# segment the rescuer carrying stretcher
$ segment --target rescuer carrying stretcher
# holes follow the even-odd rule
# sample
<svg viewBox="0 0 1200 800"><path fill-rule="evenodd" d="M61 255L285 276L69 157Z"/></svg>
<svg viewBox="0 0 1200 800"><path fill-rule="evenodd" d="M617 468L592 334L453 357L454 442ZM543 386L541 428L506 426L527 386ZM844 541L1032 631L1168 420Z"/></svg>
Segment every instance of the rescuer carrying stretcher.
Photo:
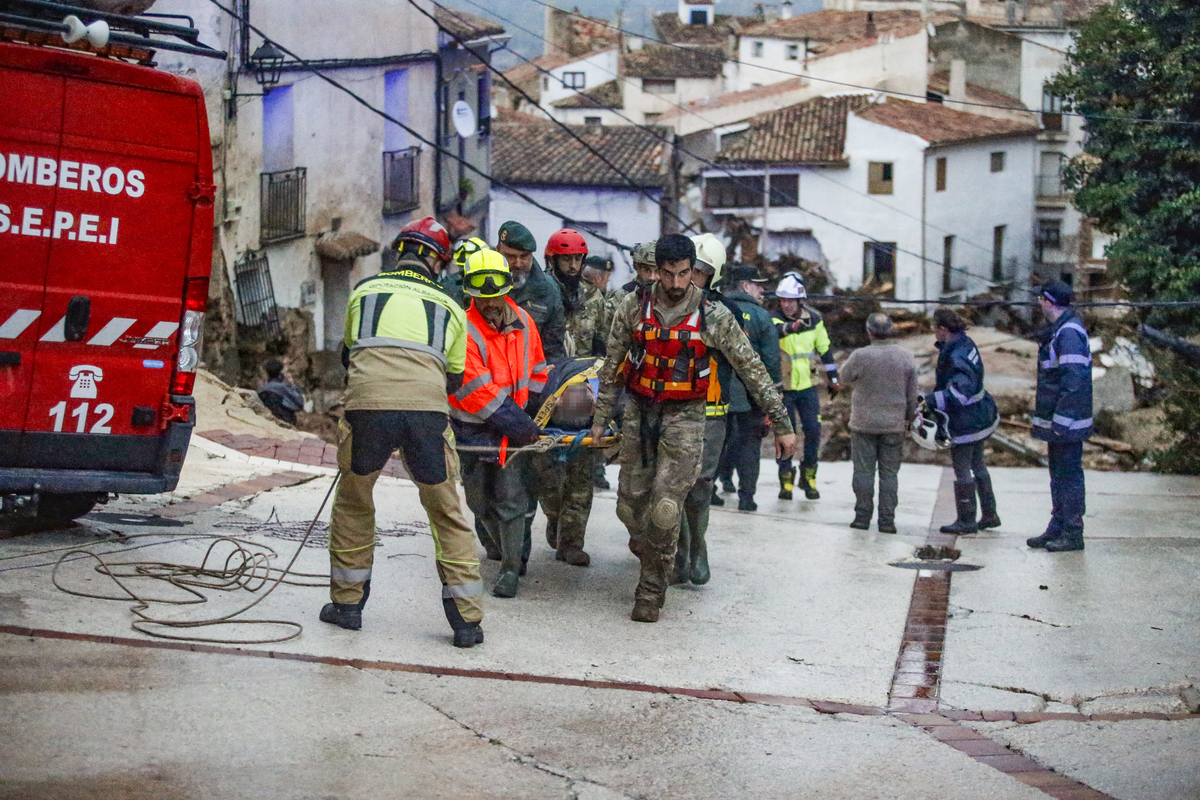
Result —
<svg viewBox="0 0 1200 800"><path fill-rule="evenodd" d="M339 429L338 465L340 476L331 516L330 543L331 602L321 609L320 620L358 631L370 589L375 543L374 485L393 451L398 450L428 516L442 592L443 610L454 632L454 646L470 647L482 642L482 587L476 548L455 487L459 464L448 416L447 391L461 388L466 358L468 332L465 313L434 280L451 255L448 233L430 216L407 225L395 240L400 259L394 268L361 282L352 292L347 308L343 360L348 370L345 419Z"/></svg>

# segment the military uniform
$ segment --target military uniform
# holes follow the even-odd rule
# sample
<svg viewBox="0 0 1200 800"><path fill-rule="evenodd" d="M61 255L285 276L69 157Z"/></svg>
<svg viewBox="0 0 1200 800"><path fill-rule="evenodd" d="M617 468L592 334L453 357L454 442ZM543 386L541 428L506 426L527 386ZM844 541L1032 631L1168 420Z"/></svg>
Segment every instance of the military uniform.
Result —
<svg viewBox="0 0 1200 800"><path fill-rule="evenodd" d="M345 340L348 369L345 420L339 428L338 464L341 475L331 514L330 545L331 600L338 605L363 604L369 592L375 543L375 514L373 488L391 452L398 448L429 518L446 617L453 627L474 626L482 619L482 586L476 549L455 487L460 467L448 416L447 375L462 380L467 336L464 311L426 274L423 263L402 257L394 270L363 280L350 295L346 319Z"/></svg>
<svg viewBox="0 0 1200 800"><path fill-rule="evenodd" d="M607 426L617 397L625 384L631 388L622 428L617 513L630 532L631 546L641 559L641 575L635 594L635 619L639 609L653 608L652 620L664 601L681 522L684 499L700 475L705 421L705 398L673 399L661 393L652 398L639 392L645 385L638 365L647 363L644 354L629 355L652 322L658 326L650 332L661 338L667 328L675 332L699 317L687 337L697 338L707 351L721 351L744 381L752 397L768 412L779 436L792 432L778 392L743 331L726 306L707 300L703 291L692 286L676 306L665 306L661 289L655 286L644 300L638 293L628 295L617 308L607 346L607 358L602 371L594 425ZM706 364L689 368L690 378L707 380Z"/></svg>
<svg viewBox="0 0 1200 800"><path fill-rule="evenodd" d="M547 543L556 550L556 559L584 567L591 561L583 550L587 522L590 515L594 489L594 466L603 453L589 449L582 449L563 459L553 453L537 457L538 494L547 522L546 535ZM550 271L548 275L558 290L565 310L565 347L568 358L603 355L606 344L602 325L605 318L605 293L581 279L573 290Z"/></svg>

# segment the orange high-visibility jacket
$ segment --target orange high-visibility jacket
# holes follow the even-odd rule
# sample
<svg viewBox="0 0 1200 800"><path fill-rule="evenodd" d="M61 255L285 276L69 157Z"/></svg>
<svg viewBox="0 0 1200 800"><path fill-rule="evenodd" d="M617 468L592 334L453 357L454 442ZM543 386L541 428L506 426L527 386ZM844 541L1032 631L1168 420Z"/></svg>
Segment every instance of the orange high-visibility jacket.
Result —
<svg viewBox="0 0 1200 800"><path fill-rule="evenodd" d="M519 319L504 332L497 331L483 319L473 302L466 313L468 336L462 388L449 397L451 417L463 422L482 424L498 410L506 397L511 397L518 407L524 408L532 392L541 392L545 387L548 376L540 334L530 315L507 297L507 303Z"/></svg>

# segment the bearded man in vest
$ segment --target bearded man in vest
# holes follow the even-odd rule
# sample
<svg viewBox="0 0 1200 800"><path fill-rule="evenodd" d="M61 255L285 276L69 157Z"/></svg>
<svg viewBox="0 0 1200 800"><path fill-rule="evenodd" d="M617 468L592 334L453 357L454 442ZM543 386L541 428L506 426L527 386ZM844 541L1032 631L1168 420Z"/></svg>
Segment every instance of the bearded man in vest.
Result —
<svg viewBox="0 0 1200 800"><path fill-rule="evenodd" d="M405 226L394 243L400 255L396 267L359 283L349 297L342 359L348 370L345 419L339 427L338 467L341 475L332 509L329 547L332 602L321 608L319 620L352 630L361 629L363 608L370 592L375 542L374 485L394 450L398 449L428 517L435 546L435 563L442 586L443 610L454 632L454 646L470 647L482 642L482 586L476 549L456 488L459 464L448 416L447 387L453 390L462 385L467 334L464 312L434 280L451 256L449 234L430 216Z"/></svg>
<svg viewBox="0 0 1200 800"><path fill-rule="evenodd" d="M629 294L618 307L611 327L591 434L594 439L601 437L612 416L615 401L623 387L630 394L622 428L617 513L631 535L631 548L640 556L641 568L631 619L641 622L657 622L671 574L684 499L700 475L712 349L723 353L755 399L773 421L778 457L789 456L795 449L795 437L780 398L766 370L730 311L691 283L697 255L693 242L681 234L668 234L656 242L657 283L646 292Z"/></svg>
<svg viewBox="0 0 1200 800"><path fill-rule="evenodd" d="M541 339L531 315L512 301L513 275L505 258L497 251L485 250L469 255L463 279L464 292L473 299L466 313L467 341L462 386L448 398L455 432L463 447L463 486L489 559L501 561L499 577L493 588L493 595L506 598L516 597L519 575L525 572L525 516L531 500L531 466L529 454L508 452L537 441L541 431L526 410L532 396L542 393L546 386L547 372Z"/></svg>

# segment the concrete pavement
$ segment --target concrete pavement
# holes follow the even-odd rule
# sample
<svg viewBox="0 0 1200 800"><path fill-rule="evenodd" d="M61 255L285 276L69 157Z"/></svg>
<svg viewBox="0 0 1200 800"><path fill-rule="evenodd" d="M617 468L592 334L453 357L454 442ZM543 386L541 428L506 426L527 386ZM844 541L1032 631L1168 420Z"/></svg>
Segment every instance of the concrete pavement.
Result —
<svg viewBox="0 0 1200 800"><path fill-rule="evenodd" d="M487 601L486 644L464 652L449 646L429 537L415 524L406 535L383 537L363 631L354 634L315 621L323 590L282 585L249 616L300 621L303 635L281 644L193 653L167 649L130 630L129 603L89 600L60 593L49 581L50 548L79 544L117 560L199 561L210 542L185 536L233 532L290 559L295 543L245 529L268 519L307 520L328 488L325 477L225 502L209 482L199 486L214 505L182 517L182 528L146 517L154 501L121 506L147 525L85 520L76 528L0 540L0 731L13 746L0 751L0 797L139 796L129 787L171 787L175 796L255 797L915 797L1059 797L1194 798L1200 795L1200 723L1196 716L1200 639L1195 582L1200 532L1195 516L1200 480L1089 472L1088 550L1055 555L1027 551L1023 538L1041 530L1049 511L1046 477L1042 470L993 470L1004 527L957 541L962 559L983 569L951 574L946 618L934 634L939 662L928 703L944 717L909 716L894 679L900 648L914 625L913 590L929 572L892 568L952 515L941 467L904 465L898 536L850 530L849 464L822 464L820 501L781 502L765 467L757 515L714 509L709 541L714 578L708 586L673 588L658 625L628 621L637 568L609 493L599 493L587 536L593 567L580 570L555 561L536 527L534 555L517 599ZM423 521L411 483L383 478L377 491L380 526ZM151 606L155 614L196 619L241 607L251 596L212 593L202 606ZM58 580L67 587L112 592L112 584L82 559L62 566ZM199 635L238 640L283 628L250 625L197 629ZM295 569L316 574L328 569L324 550L305 548ZM233 471L239 480L261 480L270 465L264 458ZM181 590L140 583L154 597L181 596ZM485 580L495 579L496 564L485 561Z"/></svg>

